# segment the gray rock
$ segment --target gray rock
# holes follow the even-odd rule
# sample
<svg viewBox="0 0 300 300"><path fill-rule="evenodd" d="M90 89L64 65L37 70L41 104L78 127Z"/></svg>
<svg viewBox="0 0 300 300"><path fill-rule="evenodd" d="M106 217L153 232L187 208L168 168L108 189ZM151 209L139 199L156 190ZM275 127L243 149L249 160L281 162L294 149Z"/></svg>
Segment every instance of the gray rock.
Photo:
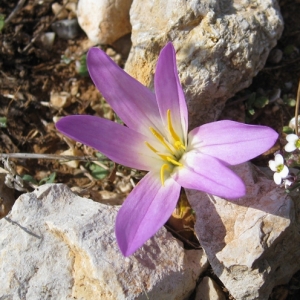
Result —
<svg viewBox="0 0 300 300"><path fill-rule="evenodd" d="M163 228L139 250L132 256L126 259L122 256L116 244L114 232L114 223L118 207L108 206L75 195L63 184L41 186L32 193L24 194L17 200L10 214L0 221L0 279L1 283L0 298L7 299L115 299L183 299L189 295L195 287L198 276L207 267L207 259L203 251L194 250L186 251L174 237Z"/></svg>
<svg viewBox="0 0 300 300"><path fill-rule="evenodd" d="M233 168L246 183L247 195L240 199L228 201L196 191L188 190L187 196L197 216L195 231L214 271L235 299L267 299L275 286L287 283L295 272L299 270L300 260L300 250L299 217L296 213L300 209L294 207L294 203L284 190L277 186L249 163L246 163Z"/></svg>
<svg viewBox="0 0 300 300"><path fill-rule="evenodd" d="M153 88L153 76L158 55L161 49L168 41L172 41L176 50L179 75L186 94L190 116L190 127L193 128L207 122L215 120L219 115L227 99L232 96L238 91L250 85L254 76L262 69L270 51L275 45L283 30L283 23L277 2L273 0L243 1L219 1L211 0L207 1L195 0L190 1L180 0L155 0L147 1L134 0L130 10L130 19L132 26L132 48L125 68L127 72L149 87Z"/></svg>
<svg viewBox="0 0 300 300"><path fill-rule="evenodd" d="M64 19L66 20L61 20L54 22L51 26L52 29L60 38L65 39L67 40L76 38L80 32L80 27L79 27L77 19L73 19L69 20L70 19Z"/></svg>

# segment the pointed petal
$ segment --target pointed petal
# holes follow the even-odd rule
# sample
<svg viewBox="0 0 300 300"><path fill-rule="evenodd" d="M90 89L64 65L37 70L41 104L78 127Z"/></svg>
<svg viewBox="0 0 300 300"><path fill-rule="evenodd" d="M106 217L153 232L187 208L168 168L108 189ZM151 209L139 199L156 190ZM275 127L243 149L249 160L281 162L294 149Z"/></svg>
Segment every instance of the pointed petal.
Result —
<svg viewBox="0 0 300 300"><path fill-rule="evenodd" d="M160 159L156 158L154 153L145 145L145 141L150 141L150 139L137 132L129 128L105 119L99 117L84 115L76 115L72 116L68 116L61 119L56 123L56 128L65 135L73 139L98 150L112 160L120 164L133 168L144 170L153 170L155 167L160 168L161 163Z"/></svg>
<svg viewBox="0 0 300 300"><path fill-rule="evenodd" d="M200 190L210 194L231 199L238 198L245 195L245 186L242 180L231 170L225 166L217 159L208 155L193 151L186 154L180 162L185 165L182 167L178 167L175 173L171 175L174 180L185 188Z"/></svg>
<svg viewBox="0 0 300 300"><path fill-rule="evenodd" d="M278 138L278 134L272 129L266 126L248 125L231 121L225 120L206 124L196 128L189 133L189 149L194 149L215 157L231 165L239 164L249 160L261 154L271 148Z"/></svg>
<svg viewBox="0 0 300 300"><path fill-rule="evenodd" d="M115 112L128 127L144 134L150 134L148 128L152 127L156 128L156 126L161 127L161 122L155 96L151 91L129 75L112 61L103 51L97 48L91 48L88 53L87 58L88 69L91 77L94 83L103 96L107 101Z"/></svg>
<svg viewBox="0 0 300 300"><path fill-rule="evenodd" d="M163 187L161 183L159 173L154 173L150 172L141 180L127 198L119 211L116 220L116 226L115 230L116 236L120 249L124 256L128 256L134 253L139 248L162 227L171 215L176 206L178 200L181 187L170 178L166 180Z"/></svg>
<svg viewBox="0 0 300 300"><path fill-rule="evenodd" d="M168 43L161 51L159 58L157 63L156 70L154 81L155 85L155 91L160 112L162 120L163 120L166 127L167 123L167 110L170 109L174 128L177 133L185 142L186 139L188 123L188 115L186 103L184 95L182 88L180 84L176 63L176 57L174 48L172 43Z"/></svg>

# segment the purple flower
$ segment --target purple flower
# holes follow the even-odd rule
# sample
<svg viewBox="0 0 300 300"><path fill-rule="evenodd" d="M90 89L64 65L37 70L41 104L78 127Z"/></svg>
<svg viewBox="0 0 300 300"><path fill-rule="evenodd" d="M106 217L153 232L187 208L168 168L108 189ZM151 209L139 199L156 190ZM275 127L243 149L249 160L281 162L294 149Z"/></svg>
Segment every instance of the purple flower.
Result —
<svg viewBox="0 0 300 300"><path fill-rule="evenodd" d="M89 72L95 84L112 108L123 121L126 126L98 117L83 115L65 117L56 123L57 129L67 136L98 150L117 163L136 169L148 171L147 175L140 181L127 198L117 215L115 233L120 249L124 256L130 256L161 228L171 215L176 205L181 187L198 190L225 198L237 198L245 195L245 187L242 181L228 166L242 163L268 150L276 141L278 134L269 127L247 125L231 121L220 121L207 124L194 129L188 133L188 115L186 103L177 72L175 50L170 42L162 49L157 64L154 84L156 89L154 93L130 76L120 68L102 51L96 48L90 49L87 58Z"/></svg>

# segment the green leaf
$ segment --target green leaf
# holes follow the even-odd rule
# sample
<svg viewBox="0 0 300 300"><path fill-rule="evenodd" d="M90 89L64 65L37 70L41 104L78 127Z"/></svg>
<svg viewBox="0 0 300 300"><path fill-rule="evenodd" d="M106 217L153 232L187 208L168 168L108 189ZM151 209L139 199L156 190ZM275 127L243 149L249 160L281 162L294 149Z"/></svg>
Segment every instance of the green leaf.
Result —
<svg viewBox="0 0 300 300"><path fill-rule="evenodd" d="M282 130L283 132L284 133L289 134L294 133L293 129L288 126L284 126Z"/></svg>
<svg viewBox="0 0 300 300"><path fill-rule="evenodd" d="M295 99L290 98L286 100L287 105L291 107L295 107L296 103Z"/></svg>
<svg viewBox="0 0 300 300"><path fill-rule="evenodd" d="M30 182L37 185L38 183L33 176L29 175L30 174L26 174L22 176L22 179L25 181Z"/></svg>
<svg viewBox="0 0 300 300"><path fill-rule="evenodd" d="M86 77L88 74L88 72L86 60L86 55L82 55L79 61L77 59L76 64L76 70L78 74L84 77Z"/></svg>
<svg viewBox="0 0 300 300"><path fill-rule="evenodd" d="M87 167L90 171L92 176L95 178L100 180L103 179L108 176L109 172L109 170L107 170L100 166L96 164L92 163L88 163L87 166Z"/></svg>
<svg viewBox="0 0 300 300"><path fill-rule="evenodd" d="M269 99L267 97L263 96L256 98L254 103L254 107L258 108L262 108L266 106L269 102Z"/></svg>
<svg viewBox="0 0 300 300"><path fill-rule="evenodd" d="M0 33L4 27L5 23L5 15L1 14L0 15Z"/></svg>
<svg viewBox="0 0 300 300"><path fill-rule="evenodd" d="M7 126L7 118L5 117L0 117L0 128L6 128Z"/></svg>
<svg viewBox="0 0 300 300"><path fill-rule="evenodd" d="M40 180L39 185L51 183L54 183L56 176L56 172L51 173L48 177L46 177Z"/></svg>
<svg viewBox="0 0 300 300"><path fill-rule="evenodd" d="M97 158L104 159L107 157L100 152L96 152L95 154Z"/></svg>
<svg viewBox="0 0 300 300"><path fill-rule="evenodd" d="M254 115L255 114L255 110L252 108L248 110L248 112L250 115Z"/></svg>

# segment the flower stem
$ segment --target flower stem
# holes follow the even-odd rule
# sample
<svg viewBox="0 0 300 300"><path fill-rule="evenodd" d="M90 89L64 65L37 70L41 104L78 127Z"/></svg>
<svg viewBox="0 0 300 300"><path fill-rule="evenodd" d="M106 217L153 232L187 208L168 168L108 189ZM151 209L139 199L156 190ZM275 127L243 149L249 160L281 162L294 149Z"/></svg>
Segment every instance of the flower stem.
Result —
<svg viewBox="0 0 300 300"><path fill-rule="evenodd" d="M297 136L298 134L298 116L299 110L300 94L300 82L299 80L297 95L296 103L295 112L295 132Z"/></svg>

